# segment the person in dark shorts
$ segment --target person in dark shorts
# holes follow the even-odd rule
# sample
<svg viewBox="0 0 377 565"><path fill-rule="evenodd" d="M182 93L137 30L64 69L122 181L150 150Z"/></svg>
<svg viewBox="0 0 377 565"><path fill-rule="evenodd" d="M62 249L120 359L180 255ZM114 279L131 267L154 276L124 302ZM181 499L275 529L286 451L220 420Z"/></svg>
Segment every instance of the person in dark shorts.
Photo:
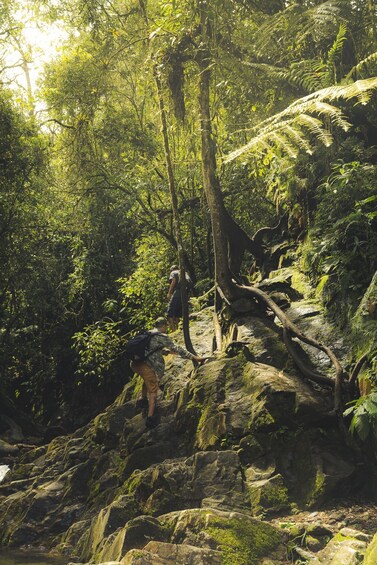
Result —
<svg viewBox="0 0 377 565"><path fill-rule="evenodd" d="M167 312L167 316L170 330L173 332L178 328L179 319L182 317L182 305L180 287L179 267L176 265L172 265L170 270L169 281L169 288L167 297L169 301Z"/></svg>
<svg viewBox="0 0 377 565"><path fill-rule="evenodd" d="M169 302L166 315L169 323L169 327L172 332L177 330L179 322L179 320L182 316L182 309L181 288L180 273L178 265L172 265L170 269L169 282L169 289L167 297ZM186 272L186 283L189 288L193 285L188 274Z"/></svg>
<svg viewBox="0 0 377 565"><path fill-rule="evenodd" d="M143 378L142 398L140 404L148 407L148 411L146 421L146 428L154 428L157 424L154 415L158 390L158 381L163 376L165 369L164 352L174 353L184 358L194 360L202 364L206 359L191 353L177 344L170 338L166 335L167 327L167 320L164 318L158 318L155 323L155 327L151 332L153 334L146 350L146 359L141 361L131 361L131 368L138 374Z"/></svg>

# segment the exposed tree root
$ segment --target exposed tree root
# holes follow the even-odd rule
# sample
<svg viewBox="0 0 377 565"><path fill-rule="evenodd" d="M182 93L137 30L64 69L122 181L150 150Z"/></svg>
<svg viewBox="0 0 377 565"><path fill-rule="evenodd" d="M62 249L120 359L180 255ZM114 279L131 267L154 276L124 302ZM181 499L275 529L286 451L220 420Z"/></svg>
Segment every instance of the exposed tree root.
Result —
<svg viewBox="0 0 377 565"><path fill-rule="evenodd" d="M335 354L329 347L306 335L295 325L274 301L264 292L258 288L239 284L233 283L237 290L244 296L251 296L259 302L261 302L271 310L273 311L283 325L283 334L286 347L293 359L305 376L317 382L329 385L334 386L334 407L336 412L340 413L344 404L343 399L343 386L345 374L344 370ZM335 380L315 372L306 366L300 358L294 348L292 341L293 337L313 347L322 351L327 355L335 369Z"/></svg>
<svg viewBox="0 0 377 565"><path fill-rule="evenodd" d="M307 378L313 381L326 386L335 387L335 380L330 377L321 374L313 370L305 364L305 362L300 358L298 353L295 348L291 335L287 329L283 327L283 340L288 352L303 375Z"/></svg>

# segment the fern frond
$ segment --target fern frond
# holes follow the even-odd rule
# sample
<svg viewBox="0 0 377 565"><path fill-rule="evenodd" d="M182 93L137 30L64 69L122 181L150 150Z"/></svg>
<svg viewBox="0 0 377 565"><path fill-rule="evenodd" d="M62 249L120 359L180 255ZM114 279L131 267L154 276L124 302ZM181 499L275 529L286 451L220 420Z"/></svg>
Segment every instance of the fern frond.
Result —
<svg viewBox="0 0 377 565"><path fill-rule="evenodd" d="M336 69L336 65L339 61L341 57L342 52L344 43L346 40L347 29L345 25L341 23L339 26L339 30L336 38L333 44L328 53L327 62L327 80L328 84L333 84L337 82Z"/></svg>
<svg viewBox="0 0 377 565"><path fill-rule="evenodd" d="M333 138L330 132L324 128L323 123L319 119L306 114L302 114L296 117L296 123L308 129L310 133L315 135L327 148L332 144Z"/></svg>
<svg viewBox="0 0 377 565"><path fill-rule="evenodd" d="M288 124L286 124L285 128L287 134L299 148L303 149L306 153L311 154L313 153L312 149L309 143L305 137L306 136L303 136L301 131L295 127Z"/></svg>
<svg viewBox="0 0 377 565"><path fill-rule="evenodd" d="M298 3L294 3L285 9L285 10L274 15L263 24L260 27L254 38L255 41L254 48L255 53L260 56L264 55L270 44L275 41L277 43L279 35L284 33L287 27L287 21L293 22L297 22L302 12L302 8Z"/></svg>
<svg viewBox="0 0 377 565"><path fill-rule="evenodd" d="M317 60L304 60L302 61L293 63L290 68L286 68L278 67L264 63L258 63L246 61L242 61L243 66L247 67L261 73L270 78L280 81L285 81L289 84L309 92L313 92L323 87L323 78L326 74L327 70L327 66L323 63Z"/></svg>
<svg viewBox="0 0 377 565"><path fill-rule="evenodd" d="M342 8L344 5L344 0L328 0L308 9L297 2L290 5L283 10L270 17L265 23L261 25L254 37L254 50L259 56L263 56L269 49L271 42L277 44L280 38L287 34L287 29L294 29L297 44L303 41L309 36L321 33L321 30L327 30L329 24L340 20Z"/></svg>
<svg viewBox="0 0 377 565"><path fill-rule="evenodd" d="M326 65L320 61L311 59L313 60L306 60L298 62L292 64L289 70L284 77L290 84L300 87L309 92L313 92L323 87L323 77L325 76L327 69Z"/></svg>
<svg viewBox="0 0 377 565"><path fill-rule="evenodd" d="M283 147L285 152L292 158L297 158L298 152L297 148L290 142L289 138L285 136L283 132L285 128L282 128L280 133L276 131L269 135L269 141L274 144L278 148Z"/></svg>
<svg viewBox="0 0 377 565"><path fill-rule="evenodd" d="M350 129L351 125L347 120L340 108L318 100L316 100L309 104L307 109L314 113L318 113L320 116L324 116L328 118L331 122L333 124L339 127L345 131L347 131Z"/></svg>
<svg viewBox="0 0 377 565"><path fill-rule="evenodd" d="M335 87L331 87L327 89L323 89L321 97L331 100L342 99L349 100L356 97L357 99L357 103L365 104L369 101L373 91L377 86L377 77L373 77L368 79L359 80L351 84Z"/></svg>
<svg viewBox="0 0 377 565"><path fill-rule="evenodd" d="M372 66L377 64L377 51L372 53L362 60L356 65L351 69L345 78L345 81L349 81L352 77L356 76L364 70L368 70L368 66Z"/></svg>
<svg viewBox="0 0 377 565"><path fill-rule="evenodd" d="M242 64L247 67L257 71L261 71L269 77L274 78L281 80L281 79L286 80L288 76L289 70L279 67L278 67L264 63L257 63L246 61L242 61Z"/></svg>
<svg viewBox="0 0 377 565"><path fill-rule="evenodd" d="M342 5L341 0L338 1L334 0L328 0L328 1L312 7L303 14L302 25L300 32L297 35L298 42L304 41L309 36L313 36L313 34L319 34L321 30L326 29L329 23L331 23L339 21Z"/></svg>
<svg viewBox="0 0 377 565"><path fill-rule="evenodd" d="M342 99L349 100L356 98L358 103L366 103L372 94L373 90L377 88L377 76L369 79L361 80L349 85L329 87L308 95L295 101L281 112L267 119L250 129L250 133L255 132L256 134L247 144L232 152L226 157L225 162L229 162L244 154L253 151L255 147L261 148L261 144L277 133L284 135L284 129L288 130L293 127L296 131L307 130L318 138L326 147L332 143L332 136L326 126L326 119L345 130L349 129L350 125L339 108L325 101L330 101ZM321 119L312 115L317 114Z"/></svg>
<svg viewBox="0 0 377 565"><path fill-rule="evenodd" d="M234 157L231 159L226 159L225 162L235 159L247 153L254 153L258 151L262 153L272 149L266 140L267 136L263 133L258 136L256 136L252 139L247 144L236 150L230 154Z"/></svg>

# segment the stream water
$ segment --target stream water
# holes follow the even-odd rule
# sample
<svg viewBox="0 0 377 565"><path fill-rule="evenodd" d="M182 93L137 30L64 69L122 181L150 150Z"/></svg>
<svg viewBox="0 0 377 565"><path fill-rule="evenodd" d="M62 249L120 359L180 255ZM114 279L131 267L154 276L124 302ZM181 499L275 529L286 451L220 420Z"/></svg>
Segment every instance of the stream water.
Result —
<svg viewBox="0 0 377 565"><path fill-rule="evenodd" d="M69 560L68 558L64 558L51 556L34 552L16 550L18 551L6 550L0 547L0 565L66 565Z"/></svg>

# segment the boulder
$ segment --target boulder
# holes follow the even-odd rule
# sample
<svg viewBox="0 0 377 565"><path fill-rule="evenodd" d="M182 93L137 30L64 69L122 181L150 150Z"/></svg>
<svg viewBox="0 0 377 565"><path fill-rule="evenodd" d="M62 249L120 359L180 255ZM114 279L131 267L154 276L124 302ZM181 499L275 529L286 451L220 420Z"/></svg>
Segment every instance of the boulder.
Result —
<svg viewBox="0 0 377 565"><path fill-rule="evenodd" d="M366 550L364 559L362 563L364 564L362 565L375 565L377 562L377 534L375 534L372 541L368 546Z"/></svg>
<svg viewBox="0 0 377 565"><path fill-rule="evenodd" d="M142 548L147 544L149 540L167 541L167 532L156 518L149 516L142 515L128 522L125 527L121 528L114 534L105 539L102 546L93 559L98 562L104 561L119 560L131 549Z"/></svg>
<svg viewBox="0 0 377 565"><path fill-rule="evenodd" d="M172 513L159 517L160 521L170 532L170 543L181 543L214 550L221 553L222 562L231 565L255 565L262 562L262 559L270 558L278 563L284 561L285 557L284 543L287 538L285 533L265 522L253 518L246 514L235 512L227 512L211 508L205 509L195 509Z"/></svg>
<svg viewBox="0 0 377 565"><path fill-rule="evenodd" d="M16 445L12 445L3 440L0 439L0 457L5 457L10 455L12 456L16 455L19 451L19 449Z"/></svg>
<svg viewBox="0 0 377 565"><path fill-rule="evenodd" d="M318 553L314 559L310 561L310 565L322 565L327 563L333 565L359 565L363 562L363 558L367 548L369 537L356 530L352 530L349 528L345 528L335 535L333 539L329 542L325 548Z"/></svg>
<svg viewBox="0 0 377 565"><path fill-rule="evenodd" d="M144 548L142 552L135 550L129 551L121 562L125 565L173 565L177 564L182 565L221 565L223 562L221 552L214 550L187 545L166 543L161 542L151 541Z"/></svg>
<svg viewBox="0 0 377 565"><path fill-rule="evenodd" d="M271 477L248 483L248 487L250 492L251 504L253 511L255 515L268 513L275 513L280 511L289 509L290 505L287 486L285 484L283 478L279 473Z"/></svg>

